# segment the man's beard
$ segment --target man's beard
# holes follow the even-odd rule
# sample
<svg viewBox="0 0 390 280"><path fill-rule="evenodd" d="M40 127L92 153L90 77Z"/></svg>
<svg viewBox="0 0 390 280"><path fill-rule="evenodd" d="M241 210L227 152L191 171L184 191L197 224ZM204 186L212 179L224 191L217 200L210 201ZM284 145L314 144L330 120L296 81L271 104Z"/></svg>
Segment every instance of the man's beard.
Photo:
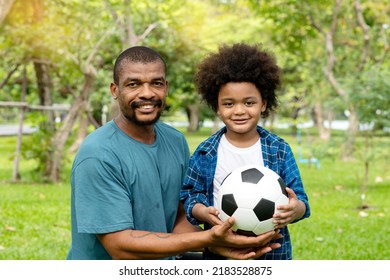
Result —
<svg viewBox="0 0 390 280"><path fill-rule="evenodd" d="M165 106L161 100L153 100L149 101L143 101L135 102L131 103L132 112L129 114L124 115L127 120L139 126L146 126L155 124L160 118L162 110L161 108ZM156 117L154 119L145 121L139 120L136 115L135 110L137 108L145 104L152 104L155 106L159 107L160 109L157 113Z"/></svg>
<svg viewBox="0 0 390 280"><path fill-rule="evenodd" d="M137 118L136 114L133 114L135 113L125 115L125 118L129 121L139 126L146 126L155 124L159 119L161 115L161 112L159 111L154 119L145 121L142 121Z"/></svg>

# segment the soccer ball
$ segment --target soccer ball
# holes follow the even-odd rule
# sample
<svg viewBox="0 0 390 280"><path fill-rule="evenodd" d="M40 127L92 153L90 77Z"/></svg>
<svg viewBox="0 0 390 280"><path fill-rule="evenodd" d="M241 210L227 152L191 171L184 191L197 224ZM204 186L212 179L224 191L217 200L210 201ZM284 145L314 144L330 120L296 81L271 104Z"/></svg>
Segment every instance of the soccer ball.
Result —
<svg viewBox="0 0 390 280"><path fill-rule="evenodd" d="M285 183L279 175L270 169L262 166L254 165L247 165L236 169L226 176L222 183L218 194L217 203L217 208L220 212L219 217L223 222L231 216L235 217L235 224L231 227L236 233L255 236L274 229L273 218L273 214L278 212L277 206L282 205L286 205L289 201Z"/></svg>

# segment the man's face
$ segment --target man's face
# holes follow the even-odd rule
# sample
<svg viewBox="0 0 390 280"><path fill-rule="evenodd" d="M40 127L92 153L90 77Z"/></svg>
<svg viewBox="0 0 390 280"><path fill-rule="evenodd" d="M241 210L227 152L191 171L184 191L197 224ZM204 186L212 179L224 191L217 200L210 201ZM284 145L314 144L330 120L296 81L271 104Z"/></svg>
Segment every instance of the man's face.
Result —
<svg viewBox="0 0 390 280"><path fill-rule="evenodd" d="M119 73L119 80L118 85L112 83L110 88L113 96L117 97L120 109L124 117L134 124L143 126L146 125L153 125L159 118L165 106L165 102L168 91L168 83L165 79L165 71L163 63L159 61L148 63L135 62L127 61L123 61Z"/></svg>

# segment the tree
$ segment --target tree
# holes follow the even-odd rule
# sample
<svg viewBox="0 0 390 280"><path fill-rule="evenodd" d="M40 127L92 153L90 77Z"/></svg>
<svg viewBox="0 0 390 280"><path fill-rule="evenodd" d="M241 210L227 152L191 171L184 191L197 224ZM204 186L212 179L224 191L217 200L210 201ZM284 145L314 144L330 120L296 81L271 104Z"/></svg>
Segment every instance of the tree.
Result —
<svg viewBox="0 0 390 280"><path fill-rule="evenodd" d="M335 0L333 4L333 9L330 15L331 19L327 25L323 22L319 23L318 18L311 14L309 14L312 25L323 37L324 45L326 49L326 66L324 70L324 74L336 93L346 105L346 109L348 113L349 126L343 156L346 159L353 157L355 138L359 128L359 110L351 100L353 95L357 95L364 94L364 92L351 91L347 86L349 84L359 84L363 81L360 78L360 73L366 69L374 65L380 66L383 62L389 50L386 36L382 37L384 41L378 40L379 34L379 30L383 29L383 19L373 20L368 24L364 14L375 12L374 6L365 5L367 10L365 12L359 0L354 1L352 7L346 5L343 8L341 0ZM383 43L386 47L381 51L377 48ZM379 60L374 56L381 52ZM355 71L351 73L351 69L355 69ZM347 63L350 67L345 67ZM389 6L385 9L389 10ZM353 10L348 9L353 7Z"/></svg>
<svg viewBox="0 0 390 280"><path fill-rule="evenodd" d="M22 0L17 0L13 15L13 20L7 22L5 33L10 44L18 47L9 49L16 52L11 57L20 57L17 61L24 61L35 62L38 84L43 90L38 92L48 92L46 88L56 93L56 99L60 96L65 97L71 105L70 109L62 123L58 124L54 132L44 136L50 144L41 151L39 158L43 166L43 175L53 182L58 182L60 178L60 168L62 164L62 156L68 139L78 119L84 120L86 115L90 119L90 102L91 96L100 96L99 106L111 98L107 92L112 70L113 60L112 53L118 53L129 44L140 44L155 27L157 19L144 1L130 1L126 0L121 3L114 0L104 2L98 1L56 1L36 0L29 2ZM154 8L159 7L159 1L149 2ZM144 21L149 21L153 22L143 29ZM78 132L86 131L86 126L80 126ZM101 18L96 18L96 14L102 14ZM80 124L88 124L80 120ZM111 7L107 13L106 7ZM14 70L6 76L11 76ZM106 40L110 35L111 41ZM2 84L10 79L6 78ZM40 11L35 13L31 11Z"/></svg>
<svg viewBox="0 0 390 280"><path fill-rule="evenodd" d="M319 128L324 128L324 119L351 107L356 114L358 120L363 118L357 97L367 97L363 90L368 88L368 80L359 74L373 72L390 67L388 60L389 4L382 1L302 1L285 0L273 1L240 0L230 1L204 0L200 1L174 0L161 1L125 0L86 1L40 0L16 0L10 12L0 27L0 53L2 57L0 72L0 93L9 100L20 100L22 74L19 65L26 65L27 86L26 91L26 101L30 103L68 103L72 106L63 123L56 124L52 134L45 135L50 146L41 147L42 161L45 165L44 172L53 181L59 180L59 173L63 154L74 131L80 133L79 141L73 146L76 150L79 143L91 129L90 124L98 125L102 107L112 102L108 89L111 78L114 55L130 45L140 44L147 45L158 50L168 62L168 77L170 88L167 102L168 114L180 109L189 113L190 131L196 130L204 118L213 116L200 101L192 81L196 65L206 54L217 49L219 44L236 42L261 43L274 53L283 71L283 86L281 90L280 116L294 117L295 121L312 116ZM324 137L329 137L329 131L323 130Z"/></svg>
<svg viewBox="0 0 390 280"><path fill-rule="evenodd" d="M125 0L121 3L117 3L117 5L112 4L109 0L104 0L105 6L111 14L112 18L115 23L115 25L119 27L119 31L117 35L119 37L121 44L121 50L140 44L159 24L156 22L149 23L149 25L143 30L141 35L138 35L135 29L136 24L133 17L135 8L134 5L134 1L129 0ZM116 116L119 112L119 107L117 102L112 101L111 108L111 117Z"/></svg>
<svg viewBox="0 0 390 280"><path fill-rule="evenodd" d="M358 109L359 119L364 125L363 132L362 132L365 140L364 145L357 153L362 162L364 167L363 178L360 189L361 204L359 208L366 208L370 206L365 203L365 198L368 191L369 176L371 163L378 159L380 157L385 158L389 158L389 152L385 150L377 151L373 138L374 132L377 130L381 130L385 127L390 127L390 83L388 78L390 74L389 65L378 68L376 67L369 68L362 72L360 78L363 82L359 84L349 85L356 91L364 92L366 94L351 96L351 100L359 110Z"/></svg>
<svg viewBox="0 0 390 280"><path fill-rule="evenodd" d="M237 42L258 43L259 39L258 34L263 34L261 42L266 42L269 37L264 33L264 29L261 22L254 20L254 15L253 11L243 4L235 1L184 1L184 5L179 6L175 12L175 19L170 21L173 38L170 41L169 49L164 52L168 54L169 62L173 63L173 68L171 65L170 94L168 101L172 103L174 108L181 108L187 113L189 125L187 131L192 132L198 130L202 121L206 118L215 118L215 116L206 106L201 100L195 89L193 82L196 66L205 55L216 50L220 44L228 44Z"/></svg>
<svg viewBox="0 0 390 280"><path fill-rule="evenodd" d="M0 25L1 25L3 21L9 12L13 4L14 0L0 0Z"/></svg>
<svg viewBox="0 0 390 280"><path fill-rule="evenodd" d="M89 42L84 40L80 42L79 37L81 28L88 34L88 30L85 26L96 27L91 24L81 25L91 20L92 16L82 12L77 4L65 6L63 2L55 1L36 0L32 1L18 0L14 6L4 28L4 32L8 37L9 42L5 41L16 46L7 54L19 58L15 59L26 64L32 62L36 73L38 100L41 104L51 105L54 99L62 98L59 94L61 88L66 88L69 93L73 93L74 100L71 110L62 126L55 130L52 110L41 123L41 132L39 136L47 138L48 146L40 147L42 151L37 151L40 162L40 169L45 177L54 182L58 182L62 156L66 141L73 128L74 118L78 116L88 102L88 97L92 90L95 74L93 65L97 50L101 43L98 36L104 39L107 35L106 30L102 32L96 32L97 36ZM81 83L77 72L81 72L84 79ZM79 84L83 85L78 92ZM54 89L58 95L54 97ZM64 14L68 17L60 17Z"/></svg>
<svg viewBox="0 0 390 280"><path fill-rule="evenodd" d="M279 101L278 118L287 118L291 125L293 135L297 134L297 126L300 122L305 121L313 117L314 122L322 133L321 137L327 138L327 130L324 128L322 115L317 114L323 110L323 104L318 101L326 98L326 94L318 87L318 83L322 78L317 71L321 58L315 32L314 33L308 22L307 17L300 6L300 2L293 0L271 1L266 1L248 0L249 6L256 12L256 16L255 20L260 21L264 26L261 33L261 37L270 38L266 42L275 53L277 58L278 64L281 68L282 72L282 86L279 92Z"/></svg>
<svg viewBox="0 0 390 280"><path fill-rule="evenodd" d="M34 66L34 72L37 83L36 84L40 105L49 106L53 105L52 81L49 69L51 65L51 57L52 51L49 47L50 38L48 38L46 33L48 26L44 16L43 3L41 0L28 1L20 0L15 2L4 25L4 33L8 35L10 39L3 41L7 44L15 46L8 51L5 51L7 55L15 56L16 65L15 70L19 64L24 64L23 77L24 84L27 84L27 80L33 80L27 78L26 68L31 62ZM46 116L45 122L41 122L41 125L45 126L44 130L51 135L54 133L54 116L53 111L49 110L45 112ZM45 41L47 37L48 45L43 47L39 40ZM25 85L22 94L26 95L28 93ZM45 156L40 159L46 160ZM44 152L41 155L47 154Z"/></svg>
<svg viewBox="0 0 390 280"><path fill-rule="evenodd" d="M317 1L308 0L304 1L285 0L277 1L265 1L249 0L253 7L265 18L270 21L273 28L272 40L283 50L281 56L285 56L286 64L282 64L284 75L283 83L288 87L288 100L294 99L299 102L306 101L302 104L297 103L296 108L307 108L306 112L313 112L314 120L324 138L329 138L329 132L324 129L323 124L325 115L330 116L338 112L332 112L336 107L348 113L349 121L349 127L343 156L345 159L353 157L355 138L357 134L359 125L359 110L351 100L352 95L360 95L365 93L354 91L349 85L362 83L359 76L362 71L373 66L378 67L384 63L389 51L388 36L388 31L385 27L390 25L388 14L390 7L386 1L361 1L355 0L343 1L339 0ZM327 79L328 85L323 84L323 78Z"/></svg>

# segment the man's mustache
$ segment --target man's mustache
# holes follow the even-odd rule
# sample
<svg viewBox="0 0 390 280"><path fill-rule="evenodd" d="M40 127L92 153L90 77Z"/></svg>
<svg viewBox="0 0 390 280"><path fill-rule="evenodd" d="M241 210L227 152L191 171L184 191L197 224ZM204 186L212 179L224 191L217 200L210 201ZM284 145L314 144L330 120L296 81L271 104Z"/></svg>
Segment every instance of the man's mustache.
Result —
<svg viewBox="0 0 390 280"><path fill-rule="evenodd" d="M133 109L138 108L142 106L149 105L157 106L157 107L161 108L163 104L161 100L159 99L157 100L151 100L139 101L135 101L131 103L131 108Z"/></svg>

